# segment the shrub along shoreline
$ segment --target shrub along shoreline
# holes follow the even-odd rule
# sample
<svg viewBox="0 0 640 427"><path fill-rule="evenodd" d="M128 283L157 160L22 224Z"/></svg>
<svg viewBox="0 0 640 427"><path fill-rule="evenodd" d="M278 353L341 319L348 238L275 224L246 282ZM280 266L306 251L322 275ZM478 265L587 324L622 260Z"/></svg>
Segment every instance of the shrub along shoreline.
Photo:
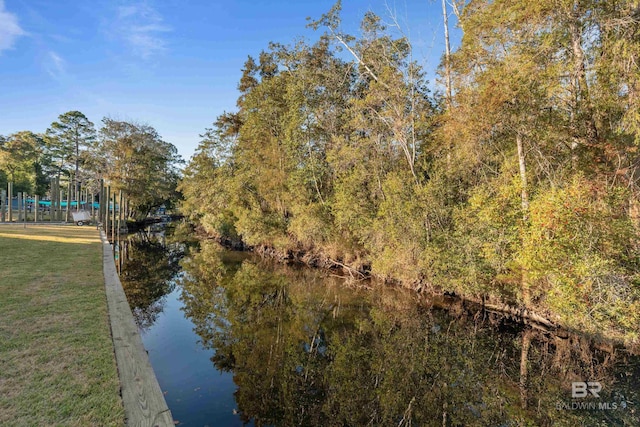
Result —
<svg viewBox="0 0 640 427"><path fill-rule="evenodd" d="M360 263L350 265L331 258L330 255L315 248L309 249L278 249L272 245L262 245L252 246L239 239L232 239L209 233L200 225L195 225L195 235L197 240L212 240L228 250L252 252L264 258L283 264L297 264L312 268L341 273L348 283L356 283L360 286L370 288L366 281L373 280L388 286L399 286L409 289L430 300L446 298L449 302L445 304L438 303L444 308L455 305L472 304L490 312L497 313L516 321L522 322L538 329L565 337L569 334L591 338L596 346L623 347L634 354L640 354L640 344L634 336L630 337L622 331L614 329L606 329L580 328L562 321L562 317L548 310L542 311L538 307L526 306L516 301L505 300L493 295L476 295L452 292L440 286L429 283L417 281L407 282L397 277L383 276L372 273L370 266Z"/></svg>

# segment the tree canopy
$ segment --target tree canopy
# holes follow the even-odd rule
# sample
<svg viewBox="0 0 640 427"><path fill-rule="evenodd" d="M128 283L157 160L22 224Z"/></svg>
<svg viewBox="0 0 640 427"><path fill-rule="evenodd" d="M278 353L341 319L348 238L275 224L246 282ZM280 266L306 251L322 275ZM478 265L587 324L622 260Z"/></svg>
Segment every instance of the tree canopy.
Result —
<svg viewBox="0 0 640 427"><path fill-rule="evenodd" d="M82 161L81 154L89 148L94 143L96 133L94 125L84 114L78 111L70 111L59 116L58 121L52 123L50 128L46 132L49 143L49 152L51 157L58 165L59 171L66 170L72 174L74 181L80 180L80 168Z"/></svg>
<svg viewBox="0 0 640 427"><path fill-rule="evenodd" d="M144 217L154 209L177 198L176 187L179 176L178 166L182 162L175 146L163 140L152 126L108 118L104 118L97 143L92 154L92 167L95 174L108 182L115 190L121 190L126 194L135 216Z"/></svg>
<svg viewBox="0 0 640 427"><path fill-rule="evenodd" d="M23 131L10 135L6 138L0 138L0 169L4 178L4 185L7 182L13 182L15 191L24 191L22 192L34 191L38 194L44 194L44 185L43 165L47 162L44 151L44 144L42 136L29 131Z"/></svg>
<svg viewBox="0 0 640 427"><path fill-rule="evenodd" d="M173 203L180 196L176 191L182 161L175 146L163 140L152 126L133 122L104 118L100 130L96 131L93 123L80 111L70 111L63 114L42 134L26 131L18 132L5 137L0 135L0 185L5 189L7 182L14 182L14 190L44 196L48 195L50 179L57 178L67 182L71 191L71 199L77 200L81 189L88 189L95 199L98 195L101 181L125 193L129 202L129 213L136 218L144 217L155 208Z"/></svg>
<svg viewBox="0 0 640 427"><path fill-rule="evenodd" d="M637 1L495 1L452 2L463 35L461 46L443 61L442 74L450 84L445 97L430 92L421 67L414 61L410 39L390 29L371 11L364 15L359 36L343 32L340 20L340 2L310 26L325 31L316 43L272 44L256 58L248 58L240 77L237 111L223 114L206 133L180 184L186 213L210 235L319 259L403 283L409 287L459 293L479 301L504 302L538 312L553 321L595 332L600 328L635 341L640 334L640 303L638 141L640 72Z"/></svg>

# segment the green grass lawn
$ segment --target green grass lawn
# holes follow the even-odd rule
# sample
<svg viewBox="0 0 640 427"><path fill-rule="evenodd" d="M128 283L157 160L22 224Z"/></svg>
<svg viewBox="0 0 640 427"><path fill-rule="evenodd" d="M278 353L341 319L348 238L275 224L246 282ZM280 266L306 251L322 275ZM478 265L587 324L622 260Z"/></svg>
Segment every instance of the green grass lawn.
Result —
<svg viewBox="0 0 640 427"><path fill-rule="evenodd" d="M92 227L61 226L1 225L0 230L0 425L33 426L104 426L124 424L124 414L119 393L119 383L108 321L102 264L102 248L97 231Z"/></svg>

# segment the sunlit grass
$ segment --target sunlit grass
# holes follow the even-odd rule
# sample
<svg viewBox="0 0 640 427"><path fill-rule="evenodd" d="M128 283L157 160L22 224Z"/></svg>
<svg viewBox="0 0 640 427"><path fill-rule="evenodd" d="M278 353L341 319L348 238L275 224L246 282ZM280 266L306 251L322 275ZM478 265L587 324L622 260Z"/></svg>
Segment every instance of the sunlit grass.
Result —
<svg viewBox="0 0 640 427"><path fill-rule="evenodd" d="M102 271L102 247L96 230L92 227L60 226L2 225L0 232L0 425L68 425L72 426L107 425L123 425L124 415L119 396L119 385L108 323L106 301Z"/></svg>
<svg viewBox="0 0 640 427"><path fill-rule="evenodd" d="M95 236L92 238L70 237L55 235L35 235L23 233L4 233L0 230L0 238L9 238L27 240L33 240L55 242L59 242L81 244L88 244L95 243Z"/></svg>

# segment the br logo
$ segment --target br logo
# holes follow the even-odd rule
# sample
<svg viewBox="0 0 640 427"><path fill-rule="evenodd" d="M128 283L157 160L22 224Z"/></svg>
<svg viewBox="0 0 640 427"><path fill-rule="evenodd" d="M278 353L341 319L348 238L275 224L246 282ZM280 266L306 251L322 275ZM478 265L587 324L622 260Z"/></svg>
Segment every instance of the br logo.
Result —
<svg viewBox="0 0 640 427"><path fill-rule="evenodd" d="M602 389L602 385L598 382L572 382L572 398L582 398L587 397L589 393L595 397L599 397L599 393Z"/></svg>

